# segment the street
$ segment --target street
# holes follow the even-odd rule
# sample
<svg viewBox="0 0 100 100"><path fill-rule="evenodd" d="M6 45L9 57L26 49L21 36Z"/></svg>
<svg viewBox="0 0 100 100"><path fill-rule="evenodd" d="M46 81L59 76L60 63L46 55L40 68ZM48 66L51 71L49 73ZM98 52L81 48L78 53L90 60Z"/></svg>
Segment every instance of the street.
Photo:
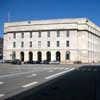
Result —
<svg viewBox="0 0 100 100"><path fill-rule="evenodd" d="M52 79L62 75L73 70L74 70L73 64L72 66L71 64L69 68L69 65L39 65L37 64L33 65L16 65L4 64L0 64L0 100L3 100L7 98L20 93L24 91L29 90L29 89L44 83L50 80L52 80Z"/></svg>

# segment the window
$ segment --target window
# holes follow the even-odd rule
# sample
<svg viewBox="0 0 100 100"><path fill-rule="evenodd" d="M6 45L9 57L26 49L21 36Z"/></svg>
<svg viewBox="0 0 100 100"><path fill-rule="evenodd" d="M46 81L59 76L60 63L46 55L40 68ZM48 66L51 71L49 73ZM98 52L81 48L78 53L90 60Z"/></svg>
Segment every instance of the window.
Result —
<svg viewBox="0 0 100 100"><path fill-rule="evenodd" d="M48 37L50 37L50 31L48 31L47 36Z"/></svg>
<svg viewBox="0 0 100 100"><path fill-rule="evenodd" d="M32 41L30 41L30 47L32 47Z"/></svg>
<svg viewBox="0 0 100 100"><path fill-rule="evenodd" d="M66 31L66 37L69 37L69 31L70 30Z"/></svg>
<svg viewBox="0 0 100 100"><path fill-rule="evenodd" d="M47 47L50 47L50 41L47 41Z"/></svg>
<svg viewBox="0 0 100 100"><path fill-rule="evenodd" d="M16 33L13 33L13 38L16 38Z"/></svg>
<svg viewBox="0 0 100 100"><path fill-rule="evenodd" d="M61 46L60 45L60 42L58 40L57 42L57 47Z"/></svg>
<svg viewBox="0 0 100 100"><path fill-rule="evenodd" d="M21 37L24 38L24 34L23 32Z"/></svg>
<svg viewBox="0 0 100 100"><path fill-rule="evenodd" d="M16 59L16 52L14 50L12 53L12 60Z"/></svg>
<svg viewBox="0 0 100 100"><path fill-rule="evenodd" d="M57 37L60 37L60 31L57 31Z"/></svg>
<svg viewBox="0 0 100 100"><path fill-rule="evenodd" d="M41 41L38 41L38 47L41 47Z"/></svg>
<svg viewBox="0 0 100 100"><path fill-rule="evenodd" d="M13 42L13 48L17 47L16 46L16 42Z"/></svg>
<svg viewBox="0 0 100 100"><path fill-rule="evenodd" d="M21 47L24 47L24 42L21 42Z"/></svg>
<svg viewBox="0 0 100 100"><path fill-rule="evenodd" d="M32 38L32 32L30 32L30 38Z"/></svg>
<svg viewBox="0 0 100 100"><path fill-rule="evenodd" d="M39 32L38 37L41 37L41 32Z"/></svg>
<svg viewBox="0 0 100 100"><path fill-rule="evenodd" d="M66 47L69 47L69 41L66 41Z"/></svg>
<svg viewBox="0 0 100 100"><path fill-rule="evenodd" d="M66 60L69 60L70 58L70 52L68 50L66 53Z"/></svg>

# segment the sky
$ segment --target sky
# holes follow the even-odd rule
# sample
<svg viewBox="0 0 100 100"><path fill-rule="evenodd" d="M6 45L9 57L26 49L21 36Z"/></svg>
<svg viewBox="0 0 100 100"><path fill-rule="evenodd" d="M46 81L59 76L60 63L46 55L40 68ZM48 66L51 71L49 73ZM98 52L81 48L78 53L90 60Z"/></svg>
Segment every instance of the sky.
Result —
<svg viewBox="0 0 100 100"><path fill-rule="evenodd" d="M33 20L49 19L64 18L79 18L83 17L87 18L91 20L96 24L100 26L100 0L0 0L0 36L3 37L3 31L4 23L8 21L9 19L9 22L19 21L23 21L28 20L26 21Z"/></svg>

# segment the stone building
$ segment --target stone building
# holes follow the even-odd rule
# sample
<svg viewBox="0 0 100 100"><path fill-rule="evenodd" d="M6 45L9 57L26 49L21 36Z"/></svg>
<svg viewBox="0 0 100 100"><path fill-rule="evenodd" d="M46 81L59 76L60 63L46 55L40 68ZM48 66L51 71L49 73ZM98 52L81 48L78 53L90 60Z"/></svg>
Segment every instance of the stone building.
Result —
<svg viewBox="0 0 100 100"><path fill-rule="evenodd" d="M0 37L0 59L3 59L3 38Z"/></svg>
<svg viewBox="0 0 100 100"><path fill-rule="evenodd" d="M3 49L4 53L3 58L4 56L4 60L21 59L21 61L27 61L31 60L35 61L48 60L48 61L57 60L61 62L62 63L72 63L76 61L80 61L84 63L87 63L96 62L100 61L100 27L96 25L91 21L89 19L83 18L74 18L70 19L59 19L39 20L27 21L17 22L13 22L5 23L4 26L4 47Z"/></svg>

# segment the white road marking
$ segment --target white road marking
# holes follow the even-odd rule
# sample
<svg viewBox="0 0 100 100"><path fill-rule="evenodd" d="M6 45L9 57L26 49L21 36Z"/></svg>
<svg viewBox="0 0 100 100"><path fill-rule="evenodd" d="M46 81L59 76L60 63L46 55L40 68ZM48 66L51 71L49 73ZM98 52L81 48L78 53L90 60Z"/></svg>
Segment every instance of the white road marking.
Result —
<svg viewBox="0 0 100 100"><path fill-rule="evenodd" d="M0 82L0 85L4 83L5 82Z"/></svg>
<svg viewBox="0 0 100 100"><path fill-rule="evenodd" d="M2 75L0 77L1 78L9 77L14 76L25 74L32 73L34 71L29 71L31 72L25 72L12 74Z"/></svg>
<svg viewBox="0 0 100 100"><path fill-rule="evenodd" d="M49 70L48 72L53 72L53 70Z"/></svg>
<svg viewBox="0 0 100 100"><path fill-rule="evenodd" d="M37 74L33 74L28 76L27 77L27 78L31 78L32 77L37 76Z"/></svg>
<svg viewBox="0 0 100 100"><path fill-rule="evenodd" d="M75 69L76 68L72 68L70 69L56 74L50 75L52 76L45 77L45 79L50 79L54 78L63 74L71 71Z"/></svg>
<svg viewBox="0 0 100 100"><path fill-rule="evenodd" d="M33 85L37 84L39 82L34 82L21 86L24 88L26 88Z"/></svg>
<svg viewBox="0 0 100 100"><path fill-rule="evenodd" d="M0 94L0 97L3 97L4 95L5 94Z"/></svg>

